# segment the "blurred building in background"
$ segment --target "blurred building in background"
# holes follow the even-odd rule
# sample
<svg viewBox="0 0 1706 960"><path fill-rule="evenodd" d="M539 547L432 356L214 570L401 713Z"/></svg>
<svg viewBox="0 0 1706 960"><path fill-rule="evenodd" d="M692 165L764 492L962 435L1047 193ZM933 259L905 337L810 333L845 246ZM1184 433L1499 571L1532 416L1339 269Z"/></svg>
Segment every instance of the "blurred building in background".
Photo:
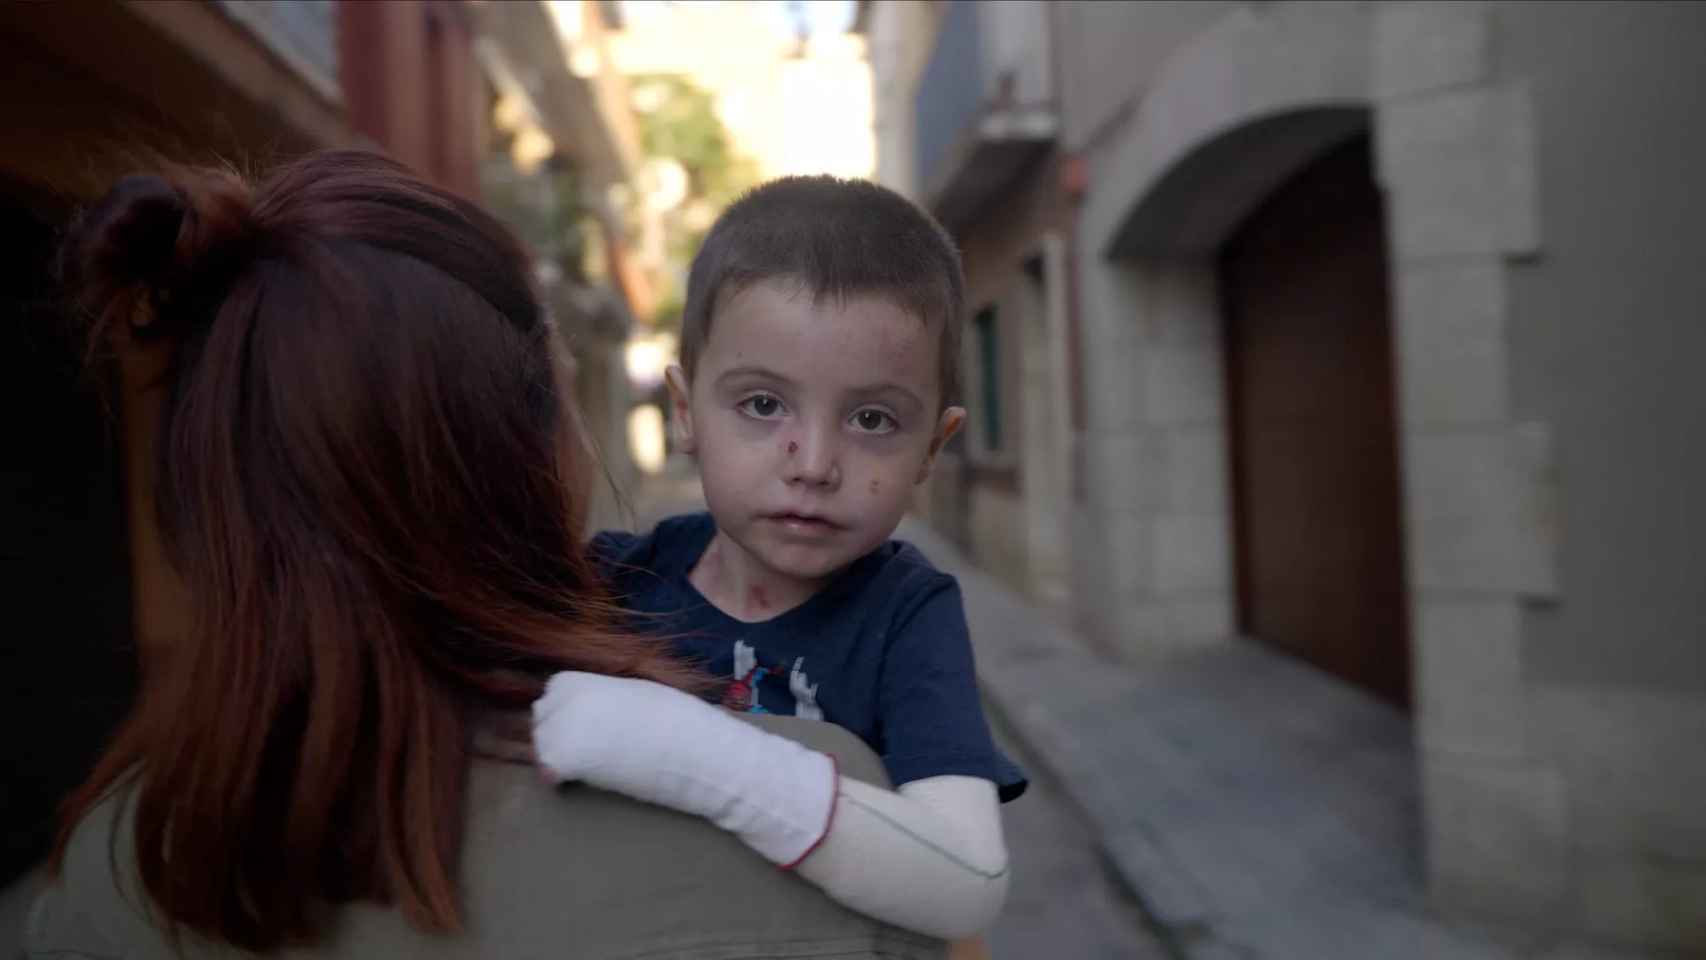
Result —
<svg viewBox="0 0 1706 960"><path fill-rule="evenodd" d="M880 180L927 205L959 241L966 271L968 308L963 385L969 420L920 505L936 526L956 539L985 566L1047 605L1068 601L1067 524L1062 523L1071 454L1068 330L1065 325L1064 235L1070 214L1056 142L1061 122L1047 4L1036 2L988 5L919 3L872 4L860 19L869 34L876 90Z"/></svg>
<svg viewBox="0 0 1706 960"><path fill-rule="evenodd" d="M103 1L75 4L33 3L0 6L0 49L11 71L0 105L0 232L9 255L0 276L0 376L7 441L0 455L0 583L4 583L10 628L0 650L0 715L9 770L0 794L0 942L9 942L27 891L26 873L48 849L56 803L81 777L132 695L136 650L167 641L179 616L175 581L160 555L145 478L150 467L152 393L140 387L151 371L127 370L128 383L104 398L87 372L51 277L55 243L70 215L122 174L164 159L225 163L259 172L278 159L327 146L379 147L450 190L490 202L531 247L541 288L575 355L582 412L612 476L622 483L632 472L622 426L630 400L620 357L637 301L651 294L628 266L627 239L608 197L635 172L635 124L603 44L619 8L613 3L356 2L349 0L162 2Z"/></svg>
<svg viewBox="0 0 1706 960"><path fill-rule="evenodd" d="M595 525L609 525L620 514L617 491L627 489L636 477L625 426L632 395L625 372L624 350L637 316L653 309L657 279L637 267L616 195L631 188L641 166L639 136L625 81L609 55L610 32L621 25L618 3L557 0L553 3L484 3L472 6L479 28L474 52L487 80L485 148L479 174L482 201L515 228L536 255L538 279L550 309L565 328L576 365L575 387L585 427L607 474L595 486L591 518Z"/></svg>
<svg viewBox="0 0 1706 960"><path fill-rule="evenodd" d="M832 174L845 177L870 177L875 169L871 72L864 37L847 30L856 6L847 2L782 3L777 0L710 0L694 3L630 0L621 4L622 26L609 34L608 59L625 78L639 125L643 159L625 207L637 270L652 278L655 297L631 343L631 373L648 402L637 410L631 440L653 469L661 467L665 440L664 367L675 360L677 334L688 269L704 235L723 208L761 181L793 174Z"/></svg>
<svg viewBox="0 0 1706 960"><path fill-rule="evenodd" d="M616 37L612 53L628 76L682 75L714 95L718 115L744 153L755 159L762 180L793 174L829 173L849 177L870 176L875 158L870 122L872 95L864 37L837 29L837 24L817 24L790 19L784 3L718 1L692 4L630 3L627 27ZM803 5L823 9L852 7L827 3Z"/></svg>
<svg viewBox="0 0 1706 960"><path fill-rule="evenodd" d="M970 427L922 499L921 510L995 574L1062 612L1103 652L1139 663L1216 645L1258 644L1320 667L1322 683L1363 690L1412 715L1428 888L1437 907L1656 947L1706 948L1706 603L1696 560L1706 523L1706 386L1693 368L1706 353L1706 274L1693 263L1706 243L1704 6L1666 3L995 3L875 1L858 12L873 63L879 178L930 207L963 246L970 298L964 358Z"/></svg>

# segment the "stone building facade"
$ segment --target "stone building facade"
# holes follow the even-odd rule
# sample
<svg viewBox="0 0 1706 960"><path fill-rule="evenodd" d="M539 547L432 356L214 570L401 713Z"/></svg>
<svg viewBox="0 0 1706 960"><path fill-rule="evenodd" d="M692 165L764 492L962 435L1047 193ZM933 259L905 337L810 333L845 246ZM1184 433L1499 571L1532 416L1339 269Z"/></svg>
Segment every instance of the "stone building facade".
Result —
<svg viewBox="0 0 1706 960"><path fill-rule="evenodd" d="M1706 948L1706 599L1695 564L1706 513L1694 493L1706 485L1706 390L1691 366L1706 354L1706 274L1691 263L1706 246L1706 128L1695 121L1706 97L1706 7L1664 3L882 3L862 11L877 74L880 175L942 215L962 244L972 296L966 341L972 434L926 496L923 512L994 572L1060 610L1099 651L1135 662L1228 642L1273 646L1412 714L1428 887L1437 906L1658 948Z"/></svg>

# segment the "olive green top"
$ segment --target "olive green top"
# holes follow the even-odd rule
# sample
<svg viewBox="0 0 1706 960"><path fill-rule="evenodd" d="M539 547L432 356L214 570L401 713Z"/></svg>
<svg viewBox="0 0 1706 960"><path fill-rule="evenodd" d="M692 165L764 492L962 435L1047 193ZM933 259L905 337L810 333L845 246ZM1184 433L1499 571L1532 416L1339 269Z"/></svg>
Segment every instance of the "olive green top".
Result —
<svg viewBox="0 0 1706 960"><path fill-rule="evenodd" d="M481 755L472 763L461 865L461 893L467 929L454 938L418 932L395 910L367 903L340 908L322 945L278 953L292 958L535 958L740 960L744 958L838 960L941 958L944 945L848 911L790 872L781 871L708 822L583 786L547 788L528 765ZM132 844L116 845L117 874L125 878L122 893L108 852L116 817L126 837L130 824L124 793L98 807L74 833L61 877L37 899L28 921L23 956L32 960L148 960L178 956L194 958L237 957L243 953L188 937L178 955L140 909ZM837 756L843 774L886 786L880 762L854 736L831 724L788 718L755 718L755 722Z"/></svg>

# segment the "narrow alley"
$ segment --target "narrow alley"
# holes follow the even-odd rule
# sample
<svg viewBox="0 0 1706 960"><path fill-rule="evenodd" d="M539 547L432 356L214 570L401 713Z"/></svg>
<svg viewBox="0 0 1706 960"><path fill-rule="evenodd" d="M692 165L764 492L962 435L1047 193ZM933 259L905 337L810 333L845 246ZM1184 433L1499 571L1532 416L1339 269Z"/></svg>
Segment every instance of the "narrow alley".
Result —
<svg viewBox="0 0 1706 960"><path fill-rule="evenodd" d="M979 679L996 735L1033 778L1029 793L1003 810L1015 875L1007 906L989 941L995 958L1185 957L1202 960L1236 957L1521 960L1620 960L1664 954L1626 952L1575 937L1442 915L1427 903L1421 844L1421 805L1410 719L1391 705L1253 643L1222 645L1135 665L1097 656L1082 639L983 571L927 525L909 517L897 533L960 581L978 662ZM676 464L646 486L633 510L636 525L701 506L690 466Z"/></svg>

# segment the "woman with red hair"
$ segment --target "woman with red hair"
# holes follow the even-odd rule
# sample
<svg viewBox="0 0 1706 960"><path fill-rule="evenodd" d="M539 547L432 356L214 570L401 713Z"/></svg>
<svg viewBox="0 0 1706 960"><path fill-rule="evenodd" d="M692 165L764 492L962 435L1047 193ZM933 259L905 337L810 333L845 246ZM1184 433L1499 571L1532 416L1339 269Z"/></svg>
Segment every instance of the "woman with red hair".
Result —
<svg viewBox="0 0 1706 960"><path fill-rule="evenodd" d="M937 956L939 945L849 913L706 822L589 789L549 790L527 764L527 709L558 670L637 678L692 690L702 681L658 643L624 633L585 556L581 525L589 472L569 395L559 339L528 281L523 252L490 216L373 154L331 151L288 164L254 187L227 173L192 171L125 178L81 220L67 244L66 277L95 344L170 351L151 485L166 557L187 588L187 626L148 661L134 708L68 810L52 863L55 880L32 910L27 957L197 956L296 948L321 956ZM814 723L804 735L840 756L843 774L873 776L874 758L838 729Z"/></svg>

